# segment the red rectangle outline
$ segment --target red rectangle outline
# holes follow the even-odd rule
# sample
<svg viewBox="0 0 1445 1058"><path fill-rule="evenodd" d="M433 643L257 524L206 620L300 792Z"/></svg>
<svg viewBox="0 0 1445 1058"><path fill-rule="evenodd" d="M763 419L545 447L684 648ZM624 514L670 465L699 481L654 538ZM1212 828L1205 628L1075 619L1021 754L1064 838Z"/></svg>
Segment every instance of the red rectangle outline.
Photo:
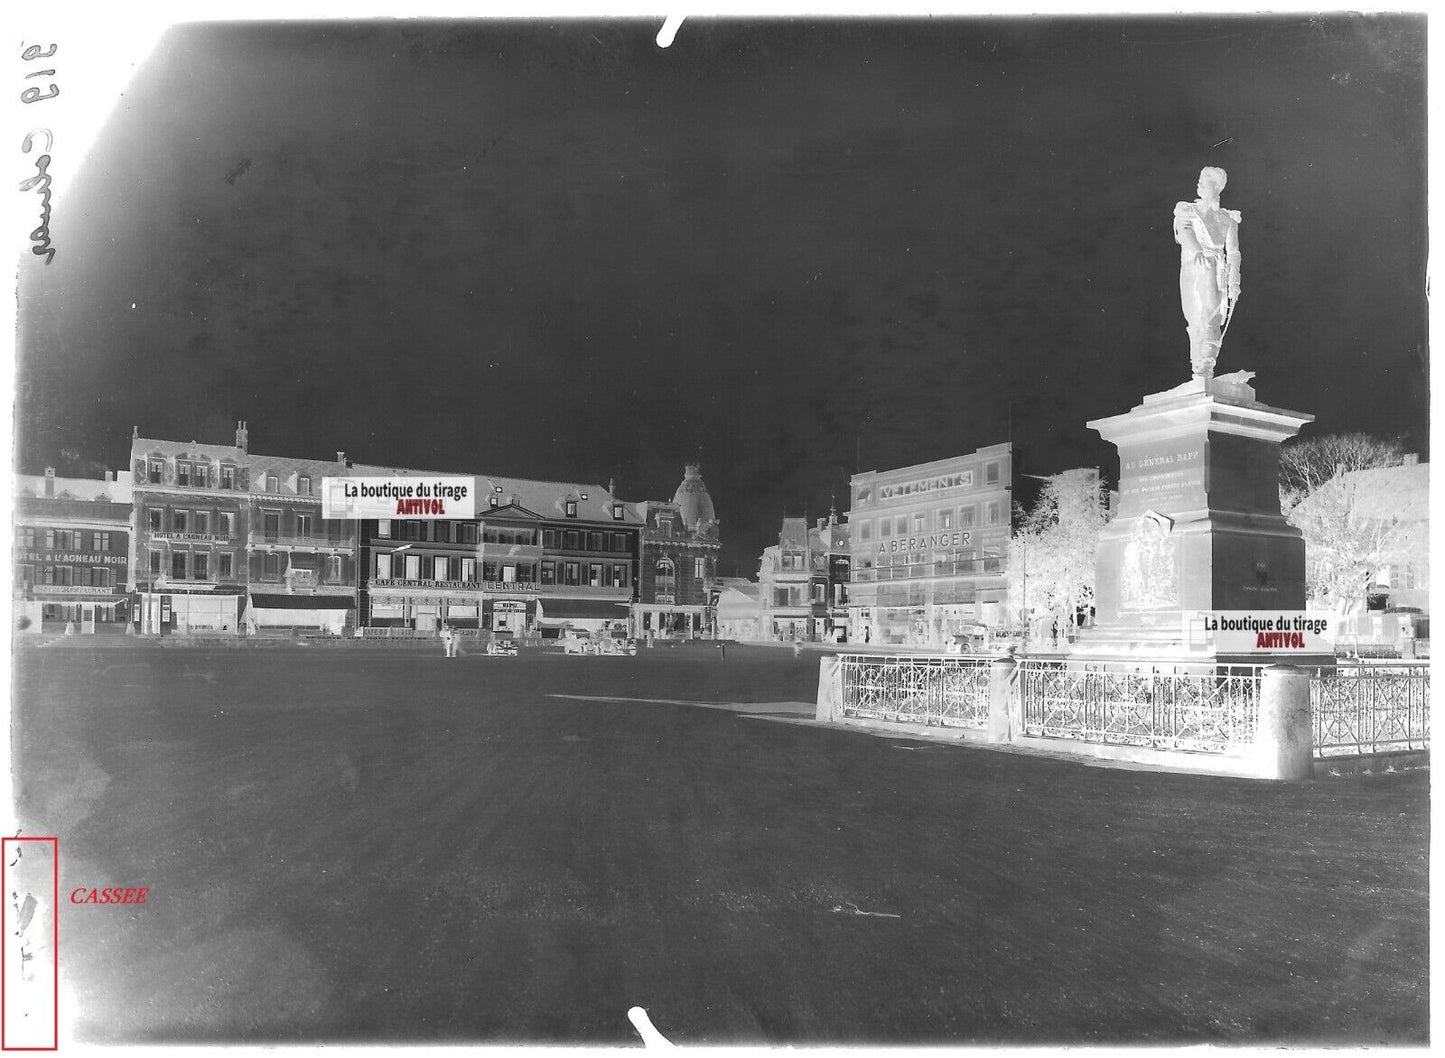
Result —
<svg viewBox="0 0 1445 1058"><path fill-rule="evenodd" d="M59 871L58 837L0 837L0 901L4 901L4 909L0 909L0 922L4 923L0 928L8 929L8 914L4 913L8 906L8 900L4 900L5 884L5 869L8 862L8 844L12 842L47 842L51 844L53 860L52 895L52 926L53 930L52 949L54 960L53 1004L54 1022L52 1029L52 1044L48 1047L10 1047L3 1042L4 1028L8 1021L4 1016L4 957L0 954L0 1051L58 1051L58 1025L59 1003L58 979L59 969L58 929L59 917L58 883Z"/></svg>

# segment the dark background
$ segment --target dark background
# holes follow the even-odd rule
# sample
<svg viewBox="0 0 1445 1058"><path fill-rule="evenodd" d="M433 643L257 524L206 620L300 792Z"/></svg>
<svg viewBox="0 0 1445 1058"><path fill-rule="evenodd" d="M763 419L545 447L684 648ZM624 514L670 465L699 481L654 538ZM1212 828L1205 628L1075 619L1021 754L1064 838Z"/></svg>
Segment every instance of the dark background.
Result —
<svg viewBox="0 0 1445 1058"><path fill-rule="evenodd" d="M1229 170L1224 205L1242 211L1243 293L1217 371L1254 370L1260 400L1318 416L1310 431L1398 434L1427 458L1425 24L1423 16L745 21L689 18L669 50L655 46L659 20L291 23L175 26L137 72L53 224L57 260L21 262L16 469L123 467L131 434L227 444L244 418L255 451L534 478L617 483L624 499L670 498L687 461L700 460L724 528L724 572L749 574L784 516L846 510L849 474L956 455L1013 438L1029 473L1118 463L1085 420L1118 413L1189 376L1170 217L1206 163Z"/></svg>

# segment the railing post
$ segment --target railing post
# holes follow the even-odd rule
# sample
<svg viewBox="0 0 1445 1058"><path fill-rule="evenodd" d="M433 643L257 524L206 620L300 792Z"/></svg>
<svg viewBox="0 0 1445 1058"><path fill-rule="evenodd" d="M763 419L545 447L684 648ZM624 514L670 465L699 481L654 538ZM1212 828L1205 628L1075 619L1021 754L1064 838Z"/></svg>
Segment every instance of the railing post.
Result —
<svg viewBox="0 0 1445 1058"><path fill-rule="evenodd" d="M991 743L1011 742L1017 729L1015 718L1015 685L1018 672L1018 661L1011 653L994 659L990 665L990 690L988 722L986 740Z"/></svg>
<svg viewBox="0 0 1445 1058"><path fill-rule="evenodd" d="M1258 725L1254 746L1254 757L1258 777L1288 781L1299 781L1313 777L1314 736L1310 700L1310 673L1305 669L1288 665L1272 665L1262 669Z"/></svg>
<svg viewBox="0 0 1445 1058"><path fill-rule="evenodd" d="M842 715L842 684L843 656L823 654L820 659L820 666L815 719L820 722L834 722Z"/></svg>

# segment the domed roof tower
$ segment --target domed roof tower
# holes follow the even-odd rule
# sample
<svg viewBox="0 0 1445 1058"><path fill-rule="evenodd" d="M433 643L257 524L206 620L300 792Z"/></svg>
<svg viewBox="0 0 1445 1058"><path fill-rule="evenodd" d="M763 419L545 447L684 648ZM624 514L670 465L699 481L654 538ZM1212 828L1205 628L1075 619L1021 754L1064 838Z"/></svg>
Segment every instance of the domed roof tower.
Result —
<svg viewBox="0 0 1445 1058"><path fill-rule="evenodd" d="M701 476L699 464L687 464L685 468L685 476L675 493L672 501L680 508L685 526L691 532L697 532L700 528L705 529L716 523L716 515L712 499Z"/></svg>

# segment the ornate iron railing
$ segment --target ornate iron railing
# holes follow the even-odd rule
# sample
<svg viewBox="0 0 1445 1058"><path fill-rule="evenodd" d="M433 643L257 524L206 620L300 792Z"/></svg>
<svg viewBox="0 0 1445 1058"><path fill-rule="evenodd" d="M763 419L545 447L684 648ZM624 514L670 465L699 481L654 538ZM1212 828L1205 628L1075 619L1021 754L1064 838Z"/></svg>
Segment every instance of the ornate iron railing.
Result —
<svg viewBox="0 0 1445 1058"><path fill-rule="evenodd" d="M988 725L990 685L989 660L981 658L861 655L840 655L842 683L842 713L846 717L983 729Z"/></svg>
<svg viewBox="0 0 1445 1058"><path fill-rule="evenodd" d="M1258 724L1262 668L1253 665L1213 666L1202 672L1179 666L1151 666L1134 663L1075 662L1026 659L1019 662L1019 673L1023 734L1164 749L1218 753L1253 742Z"/></svg>
<svg viewBox="0 0 1445 1058"><path fill-rule="evenodd" d="M1342 664L1334 669L1315 670L1311 679L1311 708L1313 717L1315 756L1320 758L1429 749L1429 663L1394 662L1385 664Z"/></svg>

